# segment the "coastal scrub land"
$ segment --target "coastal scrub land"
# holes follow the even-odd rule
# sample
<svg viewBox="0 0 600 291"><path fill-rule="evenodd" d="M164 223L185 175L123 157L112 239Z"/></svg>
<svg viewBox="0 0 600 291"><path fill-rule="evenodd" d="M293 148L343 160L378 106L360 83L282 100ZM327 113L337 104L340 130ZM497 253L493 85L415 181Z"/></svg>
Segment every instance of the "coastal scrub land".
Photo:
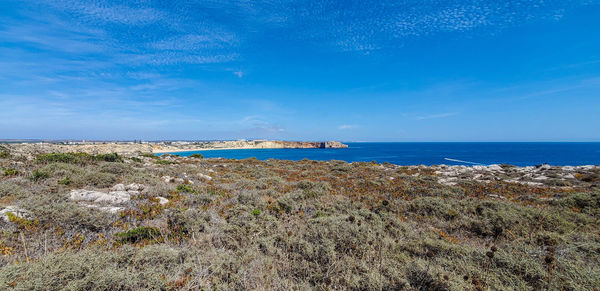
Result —
<svg viewBox="0 0 600 291"><path fill-rule="evenodd" d="M164 142L55 142L19 143L11 143L12 151L26 155L44 153L70 153L77 152L81 153L100 154L116 153L121 154L160 153L169 153L193 151L233 149L276 149L287 148L291 149L296 148L347 148L348 146L337 141L317 142L280 141L258 140L238 140L236 141L218 141L192 142L186 141Z"/></svg>
<svg viewBox="0 0 600 291"><path fill-rule="evenodd" d="M152 148L146 151L56 153L43 149L45 145L0 145L0 289L39 290L125 290L234 289L315 290L336 289L379 290L596 290L600 284L600 166L557 167L553 166L517 167L509 165L473 166L406 166L362 162L204 159L200 156L153 155Z"/></svg>

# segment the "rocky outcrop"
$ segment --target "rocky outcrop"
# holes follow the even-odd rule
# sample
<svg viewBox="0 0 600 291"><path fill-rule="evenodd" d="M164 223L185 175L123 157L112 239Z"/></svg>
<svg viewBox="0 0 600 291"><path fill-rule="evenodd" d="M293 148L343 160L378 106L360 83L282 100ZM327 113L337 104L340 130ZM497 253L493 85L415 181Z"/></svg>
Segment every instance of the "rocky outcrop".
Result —
<svg viewBox="0 0 600 291"><path fill-rule="evenodd" d="M555 166L545 165L522 167L517 167L506 165L490 165L486 166L482 165L468 166L459 165L455 166L441 165L430 166L438 177L438 183L445 185L452 186L457 185L460 180L469 180L477 182L488 183L495 181L499 181L522 184L530 186L557 186L561 187L580 184L577 174L581 176L599 170L600 166Z"/></svg>
<svg viewBox="0 0 600 291"><path fill-rule="evenodd" d="M72 190L70 193L70 199L79 203L83 206L93 208L112 213L116 213L125 209L123 206L124 205L131 200L131 195L135 195L144 190L144 185L132 183L128 185L118 184L112 187L111 191L106 192L82 189Z"/></svg>

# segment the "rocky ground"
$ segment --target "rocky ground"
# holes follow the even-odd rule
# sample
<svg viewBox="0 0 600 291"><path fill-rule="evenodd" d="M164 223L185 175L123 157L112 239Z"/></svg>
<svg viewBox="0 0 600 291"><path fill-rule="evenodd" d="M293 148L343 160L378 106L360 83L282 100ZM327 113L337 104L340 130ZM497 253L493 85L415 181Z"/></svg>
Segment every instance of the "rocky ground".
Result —
<svg viewBox="0 0 600 291"><path fill-rule="evenodd" d="M0 155L0 289L39 290L67 289L71 290L248 289L304 290L308 289L415 290L595 290L600 283L600 166L558 167L543 165L532 167L515 167L508 165L472 166L401 166L389 164L305 161L204 159L200 157L156 156L150 153L101 154L44 154L45 150L22 150L2 145Z"/></svg>

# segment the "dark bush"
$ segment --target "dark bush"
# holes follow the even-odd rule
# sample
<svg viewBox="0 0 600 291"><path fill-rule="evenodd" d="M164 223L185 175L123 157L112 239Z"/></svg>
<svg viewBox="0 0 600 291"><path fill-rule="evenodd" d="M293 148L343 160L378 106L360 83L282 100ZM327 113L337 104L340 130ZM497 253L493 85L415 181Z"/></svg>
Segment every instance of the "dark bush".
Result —
<svg viewBox="0 0 600 291"><path fill-rule="evenodd" d="M19 171L15 169L9 168L8 169L4 169L3 172L4 176L14 176L19 174Z"/></svg>
<svg viewBox="0 0 600 291"><path fill-rule="evenodd" d="M178 185L176 188L177 191L180 192L192 193L196 193L196 192L191 186L185 185Z"/></svg>
<svg viewBox="0 0 600 291"><path fill-rule="evenodd" d="M32 179L33 181L37 181L45 179L49 177L49 173L48 173L44 171L38 170L37 169L32 172Z"/></svg>
<svg viewBox="0 0 600 291"><path fill-rule="evenodd" d="M94 157L86 153L50 153L48 154L41 154L36 157L36 162L41 163L53 163L57 162L68 163L74 164L73 163L81 164L90 161Z"/></svg>
<svg viewBox="0 0 600 291"><path fill-rule="evenodd" d="M125 232L120 233L116 233L115 236L119 238L122 243L136 243L144 241L154 241L159 239L161 235L159 230L154 227L137 227L139 228L132 229Z"/></svg>
<svg viewBox="0 0 600 291"><path fill-rule="evenodd" d="M123 162L123 158L116 153L111 153L109 154L100 154L95 156L94 159L101 161L112 162Z"/></svg>
<svg viewBox="0 0 600 291"><path fill-rule="evenodd" d="M192 158L197 158L201 159L204 158L202 154L196 153L189 156Z"/></svg>

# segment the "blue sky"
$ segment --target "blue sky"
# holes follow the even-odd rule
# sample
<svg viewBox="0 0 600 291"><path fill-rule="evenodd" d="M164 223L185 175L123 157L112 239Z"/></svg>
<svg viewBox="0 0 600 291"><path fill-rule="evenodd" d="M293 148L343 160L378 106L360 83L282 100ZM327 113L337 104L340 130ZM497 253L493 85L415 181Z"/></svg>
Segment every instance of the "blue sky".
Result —
<svg viewBox="0 0 600 291"><path fill-rule="evenodd" d="M306 1L302 0L262 1L116 1L48 0L26 1L2 0L0 6L0 138L111 139L217 139L260 138L294 140L393 141L600 141L600 1L539 0L535 1L409 1Z"/></svg>

